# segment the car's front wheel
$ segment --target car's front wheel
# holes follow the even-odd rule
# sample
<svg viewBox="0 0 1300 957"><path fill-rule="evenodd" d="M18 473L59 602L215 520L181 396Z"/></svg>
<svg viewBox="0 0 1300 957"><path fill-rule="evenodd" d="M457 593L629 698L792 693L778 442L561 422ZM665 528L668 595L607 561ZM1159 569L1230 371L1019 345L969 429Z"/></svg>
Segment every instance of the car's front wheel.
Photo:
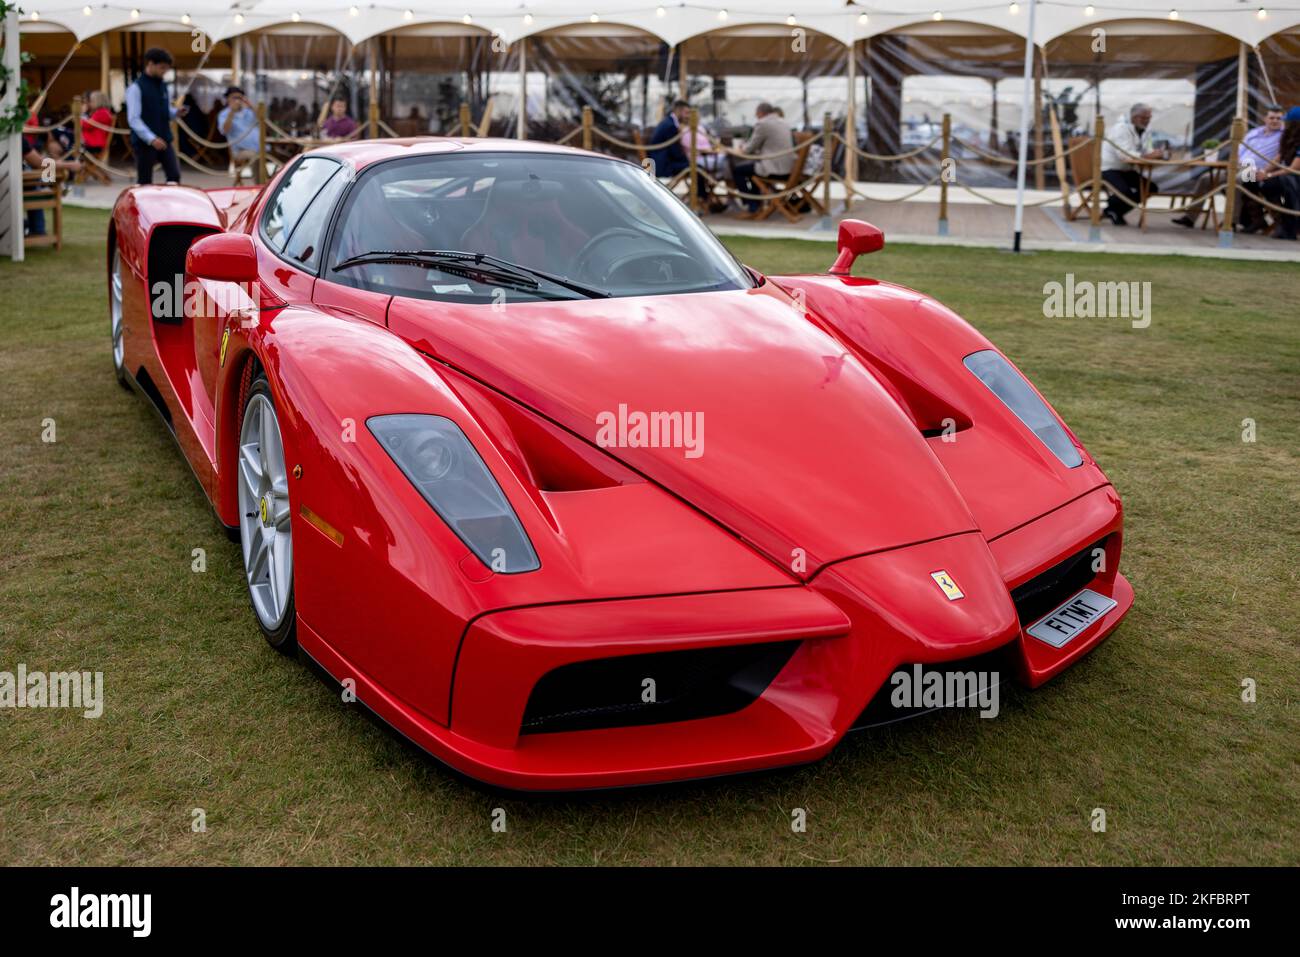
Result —
<svg viewBox="0 0 1300 957"><path fill-rule="evenodd" d="M114 244L110 269L110 328L112 355L115 374L120 384L129 388L125 372L124 359L123 316L123 286L122 263L120 253Z"/></svg>
<svg viewBox="0 0 1300 957"><path fill-rule="evenodd" d="M239 442L239 495L241 548L251 602L259 624L268 642L277 649L286 652L293 651L296 641L293 584L293 560L288 475L278 418L267 380L260 376L252 383L245 407Z"/></svg>

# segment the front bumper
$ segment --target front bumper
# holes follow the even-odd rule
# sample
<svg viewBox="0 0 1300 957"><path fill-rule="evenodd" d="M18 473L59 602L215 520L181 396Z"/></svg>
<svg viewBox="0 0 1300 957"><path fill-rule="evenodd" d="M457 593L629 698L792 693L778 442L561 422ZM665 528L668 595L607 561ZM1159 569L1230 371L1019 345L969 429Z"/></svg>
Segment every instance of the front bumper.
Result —
<svg viewBox="0 0 1300 957"><path fill-rule="evenodd" d="M813 762L833 749L896 669L904 665L951 662L1003 649L1011 656L1018 680L1035 688L1075 662L1106 638L1132 606L1133 590L1117 569L1122 540L1122 509L1114 490L1106 485L990 542L974 532L850 559L823 568L809 584L752 590L528 607L483 615L466 630L456 666L449 727L423 715L348 665L305 621L299 620L299 644L333 676L355 678L358 698L412 741L459 771L494 785L523 790L569 790L649 784ZM799 646L756 698L736 711L691 720L545 733L523 733L531 694L543 677L565 666L598 659L797 641ZM1115 599L1117 606L1060 650L1024 634L1010 591L1101 539L1106 559L1086 586ZM948 600L930 575L946 570L965 593L960 600Z"/></svg>

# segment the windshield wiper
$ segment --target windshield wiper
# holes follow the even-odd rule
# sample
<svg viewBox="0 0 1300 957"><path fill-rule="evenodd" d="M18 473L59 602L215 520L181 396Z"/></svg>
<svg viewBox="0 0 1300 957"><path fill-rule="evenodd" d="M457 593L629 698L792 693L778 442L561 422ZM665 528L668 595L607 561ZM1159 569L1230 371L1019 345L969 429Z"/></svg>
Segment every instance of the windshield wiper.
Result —
<svg viewBox="0 0 1300 957"><path fill-rule="evenodd" d="M334 270L341 270L355 266L374 264L407 264L429 267L482 282L498 282L531 290L539 289L538 278L589 298L608 298L610 294L602 290L580 284L560 276L484 253L475 253L456 250L378 250L351 257L336 265Z"/></svg>

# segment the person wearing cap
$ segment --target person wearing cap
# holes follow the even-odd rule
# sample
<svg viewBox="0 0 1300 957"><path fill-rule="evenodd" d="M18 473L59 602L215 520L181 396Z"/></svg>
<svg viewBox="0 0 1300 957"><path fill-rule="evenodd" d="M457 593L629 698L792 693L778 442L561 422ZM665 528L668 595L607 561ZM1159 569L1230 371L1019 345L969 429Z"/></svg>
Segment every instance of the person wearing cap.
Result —
<svg viewBox="0 0 1300 957"><path fill-rule="evenodd" d="M137 163L137 183L151 184L154 166L161 164L167 184L174 185L180 182L179 166L172 140L171 121L175 116L185 114L171 104L164 77L172 68L173 58L166 49L155 47L145 51L143 71L126 90L126 106L131 146Z"/></svg>
<svg viewBox="0 0 1300 957"><path fill-rule="evenodd" d="M257 115L241 87L231 85L226 91L226 106L218 115L218 128L225 137L229 146L231 162L236 170L255 159L260 151L261 142Z"/></svg>

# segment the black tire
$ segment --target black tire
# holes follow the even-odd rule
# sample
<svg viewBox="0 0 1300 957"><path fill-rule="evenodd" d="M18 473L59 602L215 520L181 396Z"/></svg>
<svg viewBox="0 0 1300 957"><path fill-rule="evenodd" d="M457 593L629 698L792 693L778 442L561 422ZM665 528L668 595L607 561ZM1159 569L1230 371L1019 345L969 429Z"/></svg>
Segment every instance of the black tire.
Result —
<svg viewBox="0 0 1300 957"><path fill-rule="evenodd" d="M266 520L256 512L245 512L245 485L242 475L237 479L240 486L240 502L241 518L238 538L250 603L255 619L267 642L278 651L287 655L296 654L296 608L292 556L292 534L287 532L290 545L289 584L283 610L278 621L267 621L263 606L259 607L258 595L254 591L254 584L248 570L249 557L252 552L245 536L258 534L260 530L254 525L250 531L251 520L258 519L264 525ZM262 408L262 403L268 403L275 414L275 403L266 378L259 372L250 386L241 418L240 446L236 455L237 468L242 468L242 447L249 409L253 407ZM278 434L278 414L276 414L276 430ZM287 468L285 477L287 489Z"/></svg>
<svg viewBox="0 0 1300 957"><path fill-rule="evenodd" d="M123 296L125 278L122 274L121 260L115 236L110 236L113 250L109 267L109 299L110 355L116 378L120 386L130 392L131 386L123 362L119 357L121 336L124 323Z"/></svg>

